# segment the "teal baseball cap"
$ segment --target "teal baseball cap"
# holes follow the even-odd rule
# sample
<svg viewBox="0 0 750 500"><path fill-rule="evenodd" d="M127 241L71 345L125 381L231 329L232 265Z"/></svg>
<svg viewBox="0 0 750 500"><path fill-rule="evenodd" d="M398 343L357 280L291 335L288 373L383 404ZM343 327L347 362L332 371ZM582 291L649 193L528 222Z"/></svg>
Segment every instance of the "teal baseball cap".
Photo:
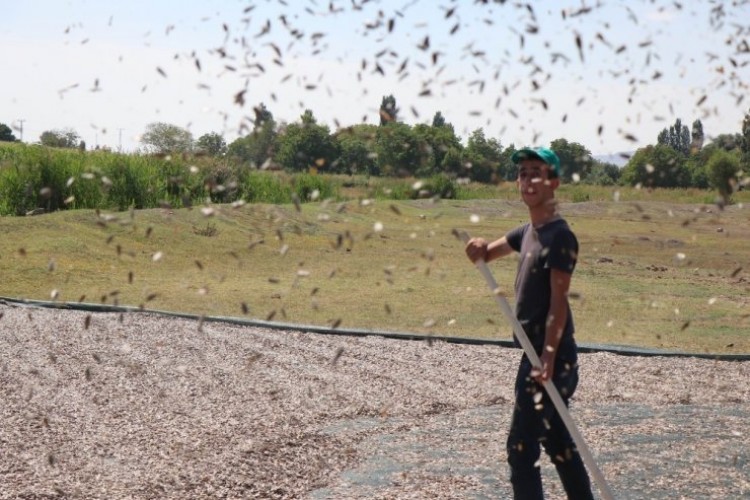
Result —
<svg viewBox="0 0 750 500"><path fill-rule="evenodd" d="M514 164L517 164L526 159L538 159L552 167L555 177L559 177L561 168L559 158L555 152L550 149L542 147L536 148L524 148L517 151L512 155L511 159Z"/></svg>

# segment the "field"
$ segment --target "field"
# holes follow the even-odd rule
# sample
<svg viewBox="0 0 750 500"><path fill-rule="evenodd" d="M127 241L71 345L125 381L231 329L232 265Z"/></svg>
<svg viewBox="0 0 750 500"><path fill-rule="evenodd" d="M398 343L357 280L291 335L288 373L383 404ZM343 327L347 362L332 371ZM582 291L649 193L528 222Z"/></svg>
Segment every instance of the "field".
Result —
<svg viewBox="0 0 750 500"><path fill-rule="evenodd" d="M486 199L396 201L367 199L313 202L299 205L215 205L185 209L151 209L108 213L91 210L70 210L34 217L0 217L0 271L3 277L0 295L19 298L128 305L214 316L237 316L295 323L486 338L510 338L510 332L477 271L470 265L452 231L458 227L476 235L495 238L526 219L525 207L515 199L512 184L483 189ZM750 322L747 243L750 239L750 214L744 198L722 210L704 200L712 198L709 192L648 191L622 188L601 188L565 185L560 191L561 210L579 237L581 252L572 287L571 299L579 342L663 348L702 353L750 353ZM491 264L494 273L511 298L515 259Z"/></svg>

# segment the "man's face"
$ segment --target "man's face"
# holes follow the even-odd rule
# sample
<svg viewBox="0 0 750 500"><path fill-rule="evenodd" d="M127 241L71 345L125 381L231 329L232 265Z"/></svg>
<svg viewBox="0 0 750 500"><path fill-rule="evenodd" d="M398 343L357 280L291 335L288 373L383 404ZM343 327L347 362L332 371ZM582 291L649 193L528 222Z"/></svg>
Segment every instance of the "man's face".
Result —
<svg viewBox="0 0 750 500"><path fill-rule="evenodd" d="M554 191L559 185L559 178L549 178L550 170L550 166L538 159L525 159L520 162L517 181L523 200L530 208L546 204L554 198Z"/></svg>

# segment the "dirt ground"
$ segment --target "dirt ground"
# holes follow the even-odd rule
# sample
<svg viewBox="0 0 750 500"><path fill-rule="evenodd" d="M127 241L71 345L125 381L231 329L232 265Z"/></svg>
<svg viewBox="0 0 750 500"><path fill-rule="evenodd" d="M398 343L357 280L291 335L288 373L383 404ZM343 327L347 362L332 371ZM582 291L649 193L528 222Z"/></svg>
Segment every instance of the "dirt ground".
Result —
<svg viewBox="0 0 750 500"><path fill-rule="evenodd" d="M0 498L316 498L510 498L503 445L511 411L512 382L520 351L495 347L288 332L132 313L122 315L0 305ZM689 358L633 357L598 353L581 355L581 380L571 411L617 499L750 498L750 363ZM541 465L549 498L563 498L554 470L544 456Z"/></svg>

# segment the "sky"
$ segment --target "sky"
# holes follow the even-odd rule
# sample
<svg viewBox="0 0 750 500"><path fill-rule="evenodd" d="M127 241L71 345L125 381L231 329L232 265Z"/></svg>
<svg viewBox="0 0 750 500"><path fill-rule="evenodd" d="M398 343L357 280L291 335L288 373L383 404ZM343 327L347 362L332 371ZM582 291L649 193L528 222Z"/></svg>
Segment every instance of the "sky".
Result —
<svg viewBox="0 0 750 500"><path fill-rule="evenodd" d="M748 0L731 2L589 1L515 3L437 0L263 0L259 1L205 0L199 3L181 0L0 0L0 41L3 45L0 120L26 142L37 142L43 130L74 129L90 148L104 146L130 152L142 147L140 137L151 122L168 122L188 129L196 137L218 131L229 143L252 128L253 107L263 103L279 122L296 122L307 107L332 130L360 123L379 123L378 109L383 96L393 94L399 108L398 119L410 124L429 123L439 110L464 141L478 127L505 146L547 145L558 137L580 143L597 155L629 151L656 142L657 133L678 119L689 126L699 118L708 137L740 131L743 117L750 107L750 15Z"/></svg>

